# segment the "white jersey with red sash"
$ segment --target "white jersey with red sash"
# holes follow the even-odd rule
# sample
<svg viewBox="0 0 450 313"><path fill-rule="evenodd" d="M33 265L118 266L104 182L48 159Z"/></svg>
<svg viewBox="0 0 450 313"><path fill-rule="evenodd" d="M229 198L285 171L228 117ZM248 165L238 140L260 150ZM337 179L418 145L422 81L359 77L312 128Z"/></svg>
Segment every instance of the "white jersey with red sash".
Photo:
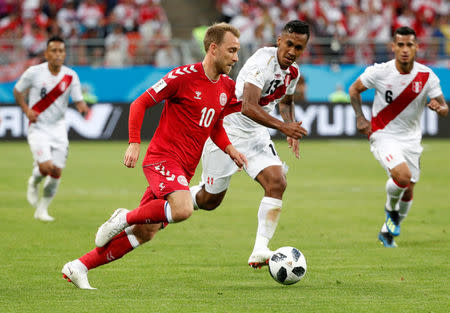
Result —
<svg viewBox="0 0 450 313"><path fill-rule="evenodd" d="M45 128L55 126L64 122L65 115L68 105L70 95L74 103L83 99L80 82L79 78L75 71L63 65L60 71L57 75L53 75L48 68L48 63L46 62L41 64L29 67L22 75L14 87L21 93L29 88L29 107L39 113L37 121L32 127Z"/></svg>
<svg viewBox="0 0 450 313"><path fill-rule="evenodd" d="M276 105L284 96L293 94L300 75L298 66L294 62L286 71L280 67L277 57L277 48L273 47L265 47L256 51L246 62L239 73L236 82L236 97L239 102L242 102L244 88L244 84L248 82L256 86L261 89L261 96L259 104L266 112L270 113L274 110ZM267 128L259 124L240 113L241 107L238 102L238 105L232 107L232 111L224 118L224 126L228 135L247 136L253 136L257 133L262 132L269 134Z"/></svg>
<svg viewBox="0 0 450 313"><path fill-rule="evenodd" d="M369 89L374 88L376 92L372 108L372 137L377 137L383 134L400 139L409 140L420 141L422 135L420 123L421 116L427 102L427 98L433 98L442 94L439 79L430 68L415 61L412 71L408 74L400 74L395 65L395 59L388 62L379 64L368 67L360 77L361 81L365 87Z"/></svg>

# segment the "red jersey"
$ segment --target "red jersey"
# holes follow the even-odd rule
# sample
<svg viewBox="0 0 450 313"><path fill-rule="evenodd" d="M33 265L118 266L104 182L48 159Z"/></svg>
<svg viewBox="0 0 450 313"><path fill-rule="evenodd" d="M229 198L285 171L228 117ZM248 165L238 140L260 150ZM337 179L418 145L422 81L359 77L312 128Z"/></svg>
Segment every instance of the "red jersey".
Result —
<svg viewBox="0 0 450 313"><path fill-rule="evenodd" d="M192 178L200 159L205 141L211 136L214 142L216 136L222 144L218 146L224 149L229 142L222 125L223 111L234 96L235 84L227 75L221 75L217 81L210 80L205 73L201 62L175 68L145 92L153 99L152 103L146 103L147 108L166 99L159 124L147 150L143 166L166 160L175 160L184 168L188 181ZM129 130L130 142L140 142L140 124L137 130L132 124L132 113L130 113L130 121ZM146 96L145 93L139 98Z"/></svg>

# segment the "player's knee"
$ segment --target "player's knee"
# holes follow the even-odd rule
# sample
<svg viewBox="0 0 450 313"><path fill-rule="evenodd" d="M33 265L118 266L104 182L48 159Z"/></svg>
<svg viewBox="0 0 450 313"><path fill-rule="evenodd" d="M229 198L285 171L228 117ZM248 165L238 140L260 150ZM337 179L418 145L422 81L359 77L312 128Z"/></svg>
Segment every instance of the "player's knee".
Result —
<svg viewBox="0 0 450 313"><path fill-rule="evenodd" d="M40 173L44 176L51 175L52 165L52 164L48 162L44 162L39 164L39 169Z"/></svg>
<svg viewBox="0 0 450 313"><path fill-rule="evenodd" d="M273 197L282 196L287 187L287 181L284 176L279 176L281 177L275 177L273 178L265 189L266 193L267 194Z"/></svg>
<svg viewBox="0 0 450 313"><path fill-rule="evenodd" d="M137 240L138 240L139 244L142 244L151 240L156 234L160 227L161 226L156 227L156 225L154 224L138 224L133 226L133 233Z"/></svg>
<svg viewBox="0 0 450 313"><path fill-rule="evenodd" d="M394 178L394 179L398 185L404 186L408 186L410 184L412 175L410 171L408 169L407 171L403 171L397 174Z"/></svg>
<svg viewBox="0 0 450 313"><path fill-rule="evenodd" d="M193 206L192 203L189 207L189 205L178 206L174 211L172 208L172 218L174 222L179 222L187 219L192 215L193 211Z"/></svg>
<svg viewBox="0 0 450 313"><path fill-rule="evenodd" d="M217 208L221 203L223 199L223 197L214 195L212 195L207 197L201 202L203 203L198 203L199 207L204 210L213 210Z"/></svg>

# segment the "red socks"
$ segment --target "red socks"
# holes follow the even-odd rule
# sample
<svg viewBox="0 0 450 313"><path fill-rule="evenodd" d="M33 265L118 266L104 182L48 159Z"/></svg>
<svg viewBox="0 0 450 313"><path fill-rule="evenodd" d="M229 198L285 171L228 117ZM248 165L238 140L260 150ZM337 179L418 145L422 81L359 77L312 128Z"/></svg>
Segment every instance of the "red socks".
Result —
<svg viewBox="0 0 450 313"><path fill-rule="evenodd" d="M161 199L154 199L143 205L141 205L137 208L129 212L126 217L128 225L141 224L146 224L164 222L168 222L165 212L165 205L166 201Z"/></svg>
<svg viewBox="0 0 450 313"><path fill-rule="evenodd" d="M129 252L133 250L133 248L129 240L125 231L122 231L109 242L106 246L102 247L97 247L78 259L86 266L88 270L113 261L119 259L123 256Z"/></svg>

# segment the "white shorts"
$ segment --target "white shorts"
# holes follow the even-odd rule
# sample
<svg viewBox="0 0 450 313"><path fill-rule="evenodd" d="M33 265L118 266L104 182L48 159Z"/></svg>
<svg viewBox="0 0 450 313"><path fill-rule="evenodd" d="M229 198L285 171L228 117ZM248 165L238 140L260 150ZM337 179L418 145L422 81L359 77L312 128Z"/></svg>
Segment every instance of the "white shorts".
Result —
<svg viewBox="0 0 450 313"><path fill-rule="evenodd" d="M51 160L54 165L59 168L64 168L66 164L69 142L65 125L60 126L50 129L44 129L32 124L29 126L27 139L35 162L42 163Z"/></svg>
<svg viewBox="0 0 450 313"><path fill-rule="evenodd" d="M238 168L232 159L215 145L209 138L204 147L202 157L202 164L203 168L202 177L202 182L205 186L206 191L213 194L219 193L227 189L230 183L231 176L238 171ZM253 179L264 169L270 166L283 166L283 165L275 149L274 143L269 138L264 137L248 138L234 137L229 135L229 138L235 148L246 156L248 162L248 166L244 168L247 174Z"/></svg>
<svg viewBox="0 0 450 313"><path fill-rule="evenodd" d="M420 157L423 149L419 141L403 140L385 135L381 136L374 136L374 134L370 137L371 151L376 158L386 171L389 176L390 174L390 170L402 163L406 162L412 174L411 181L415 183L418 182L420 175Z"/></svg>

